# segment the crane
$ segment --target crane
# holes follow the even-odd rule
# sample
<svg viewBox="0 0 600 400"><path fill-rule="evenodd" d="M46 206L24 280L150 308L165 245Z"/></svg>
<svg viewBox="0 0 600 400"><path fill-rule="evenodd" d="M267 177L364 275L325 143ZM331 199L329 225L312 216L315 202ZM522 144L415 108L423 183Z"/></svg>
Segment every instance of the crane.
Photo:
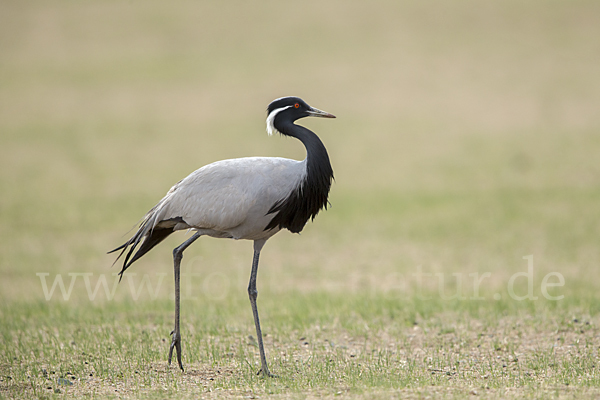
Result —
<svg viewBox="0 0 600 400"><path fill-rule="evenodd" d="M268 239L284 228L294 233L300 233L309 219L314 219L321 209L327 209L328 197L333 178L333 172L326 148L317 135L309 129L294 123L298 119L306 117L336 118L334 115L312 107L298 97L282 97L271 102L267 109L267 133L271 135L276 132L300 140L306 149L306 158L302 161L276 157L248 157L218 161L200 168L173 186L167 193L143 218L138 229L128 241L108 253L120 251L114 263L125 254L120 276L137 260L175 231L184 230L194 230L194 234L173 250L175 293L175 322L168 357L169 366L175 348L178 364L182 371L180 319L180 266L184 251L201 236L206 235L211 237L252 240L254 250L248 292L254 319L261 360L261 368L258 373L267 376L273 376L268 368L264 348L256 300L258 295L256 284L260 252Z"/></svg>

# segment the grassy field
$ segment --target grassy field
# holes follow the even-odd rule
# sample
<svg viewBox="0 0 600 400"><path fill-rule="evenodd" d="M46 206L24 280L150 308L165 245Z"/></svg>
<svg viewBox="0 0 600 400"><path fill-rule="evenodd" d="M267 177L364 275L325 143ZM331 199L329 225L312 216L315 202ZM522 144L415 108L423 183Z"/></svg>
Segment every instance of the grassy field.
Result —
<svg viewBox="0 0 600 400"><path fill-rule="evenodd" d="M391 398L597 398L600 394L600 147L599 2L590 1L457 1L284 2L33 1L8 1L0 6L0 398ZM122 243L130 229L170 186L196 168L219 159L258 155L304 158L304 150L297 141L265 135L265 108L272 99L286 95L301 95L309 104L337 115L339 119L301 121L320 135L330 152L336 179L331 195L332 206L299 234L280 233L264 247L258 281L260 309L268 361L277 379L256 377L260 365L247 289L252 253L251 243L204 238L187 250L183 261L182 322L184 374L166 362L174 311L171 251L185 236L176 234L133 266L118 286L109 250Z"/></svg>

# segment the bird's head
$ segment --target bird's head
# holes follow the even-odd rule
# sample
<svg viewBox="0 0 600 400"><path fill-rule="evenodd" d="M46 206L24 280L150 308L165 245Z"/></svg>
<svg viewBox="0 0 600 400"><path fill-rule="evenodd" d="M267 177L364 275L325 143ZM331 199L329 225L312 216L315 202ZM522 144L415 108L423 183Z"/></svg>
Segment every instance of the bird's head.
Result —
<svg viewBox="0 0 600 400"><path fill-rule="evenodd" d="M274 100L270 103L267 109L267 132L270 136L277 130L276 125L283 122L293 122L300 118L309 117L335 118L334 115L310 106L304 101L298 97L285 97Z"/></svg>

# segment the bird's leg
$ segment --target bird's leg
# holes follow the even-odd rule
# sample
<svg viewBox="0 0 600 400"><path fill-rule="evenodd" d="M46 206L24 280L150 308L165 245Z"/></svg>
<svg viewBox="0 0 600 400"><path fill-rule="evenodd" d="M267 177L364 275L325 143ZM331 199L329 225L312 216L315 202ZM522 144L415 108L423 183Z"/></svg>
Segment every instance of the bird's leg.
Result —
<svg viewBox="0 0 600 400"><path fill-rule="evenodd" d="M266 240L258 240L254 242L254 252L251 275L248 290L249 297L252 308L260 354L261 362L261 369L258 373L268 377L275 377L275 375L271 374L268 368L263 343L263 341L256 301L258 293L256 287L256 283L259 259L260 252Z"/></svg>
<svg viewBox="0 0 600 400"><path fill-rule="evenodd" d="M168 360L169 366L171 362L173 350L175 348L179 366L183 372L183 369L181 358L181 346L180 323L180 265L183 255L183 251L202 235L198 231L194 235L179 246L173 250L174 268L175 294L175 326L173 331L171 332L172 340L169 351Z"/></svg>

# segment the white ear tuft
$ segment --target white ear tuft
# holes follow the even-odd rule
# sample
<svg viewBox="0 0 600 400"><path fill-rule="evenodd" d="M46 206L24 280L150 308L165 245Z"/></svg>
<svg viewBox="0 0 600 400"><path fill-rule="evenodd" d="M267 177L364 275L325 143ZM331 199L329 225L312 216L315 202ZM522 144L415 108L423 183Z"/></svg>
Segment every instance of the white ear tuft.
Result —
<svg viewBox="0 0 600 400"><path fill-rule="evenodd" d="M292 106L287 106L285 107L279 108L272 111L268 116L266 120L267 129L266 130L269 136L274 135L272 134L278 130L274 127L274 120L277 114L282 111L286 109L291 107Z"/></svg>

